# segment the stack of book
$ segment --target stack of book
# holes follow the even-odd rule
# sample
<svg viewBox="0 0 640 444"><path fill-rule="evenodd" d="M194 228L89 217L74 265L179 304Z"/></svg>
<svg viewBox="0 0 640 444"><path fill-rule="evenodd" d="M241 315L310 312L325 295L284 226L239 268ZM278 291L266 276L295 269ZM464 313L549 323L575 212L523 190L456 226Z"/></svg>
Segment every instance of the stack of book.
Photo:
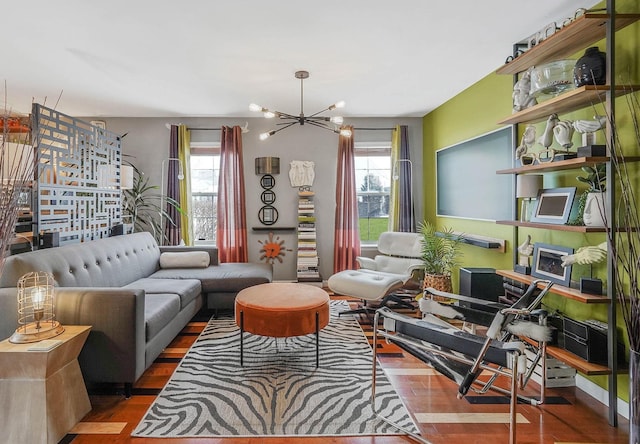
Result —
<svg viewBox="0 0 640 444"><path fill-rule="evenodd" d="M298 247L297 270L297 278L299 282L316 282L322 280L319 271L319 266L316 241L316 227L315 208L313 200L313 192L307 191L299 192L298 213Z"/></svg>

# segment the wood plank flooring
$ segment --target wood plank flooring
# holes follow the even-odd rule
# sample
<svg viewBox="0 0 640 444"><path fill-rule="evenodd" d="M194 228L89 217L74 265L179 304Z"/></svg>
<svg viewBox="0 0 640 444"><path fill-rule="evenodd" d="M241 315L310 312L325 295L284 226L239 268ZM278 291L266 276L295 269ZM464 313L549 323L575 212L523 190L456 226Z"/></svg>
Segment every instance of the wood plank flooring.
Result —
<svg viewBox="0 0 640 444"><path fill-rule="evenodd" d="M192 321L144 374L134 387L133 395L129 400L118 394L100 394L99 388L90 388L91 412L60 442L78 444L92 443L175 444L266 444L303 442L307 444L389 444L415 442L407 436L318 437L298 438L202 438L164 439L132 438L130 434L171 375L179 362L206 324L205 318ZM380 362L417 424L423 436L434 444L455 443L475 444L508 442L508 405L494 404L473 404L456 398L457 388L450 380L398 348L378 340ZM606 407L574 387L548 389L548 396L560 396L569 401L570 405L550 404L541 406L519 405L518 443L554 444L603 443L628 444L628 422L620 417L619 427L608 426ZM370 341L372 336L371 327L365 318L360 317L361 324Z"/></svg>

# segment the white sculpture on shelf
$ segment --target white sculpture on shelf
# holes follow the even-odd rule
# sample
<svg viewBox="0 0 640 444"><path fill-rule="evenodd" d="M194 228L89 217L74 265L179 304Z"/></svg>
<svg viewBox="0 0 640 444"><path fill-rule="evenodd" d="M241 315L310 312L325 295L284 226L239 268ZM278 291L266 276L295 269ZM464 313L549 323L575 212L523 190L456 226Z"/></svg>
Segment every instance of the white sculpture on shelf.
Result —
<svg viewBox="0 0 640 444"><path fill-rule="evenodd" d="M521 159L522 155L526 154L531 147L535 144L536 138L536 128L532 125L528 125L525 130L522 137L520 145L516 148L515 155L516 160Z"/></svg>
<svg viewBox="0 0 640 444"><path fill-rule="evenodd" d="M554 128L559 121L560 121L556 113L549 115L543 134L539 139L538 142L547 149L551 146L553 142Z"/></svg>
<svg viewBox="0 0 640 444"><path fill-rule="evenodd" d="M606 116L599 116L595 115L593 120L577 120L573 122L573 127L577 132L582 134L582 145L584 146L591 145L595 144L595 132L602 129L606 126L607 120Z"/></svg>
<svg viewBox="0 0 640 444"><path fill-rule="evenodd" d="M564 261L560 264L564 267L572 264L587 265L600 262L606 259L608 246L606 241L596 246L587 246L579 248L574 254L568 255L564 255L560 258Z"/></svg>
<svg viewBox="0 0 640 444"><path fill-rule="evenodd" d="M574 127L571 121L559 121L553 128L553 132L556 140L563 148L567 150L573 146L572 138L574 133Z"/></svg>
<svg viewBox="0 0 640 444"><path fill-rule="evenodd" d="M290 182L292 187L304 187L302 186L312 187L315 176L314 167L315 165L313 161L297 161L295 160L290 162L290 167L289 174Z"/></svg>
<svg viewBox="0 0 640 444"><path fill-rule="evenodd" d="M536 98L531 95L531 72L532 68L529 68L515 84L512 95L513 103L513 111L516 112L520 111L537 104Z"/></svg>
<svg viewBox="0 0 640 444"><path fill-rule="evenodd" d="M529 259L532 255L534 247L531 241L531 235L527 235L526 240L519 246L518 246L517 250L519 254L519 259L518 264L527 267L530 265L530 259Z"/></svg>

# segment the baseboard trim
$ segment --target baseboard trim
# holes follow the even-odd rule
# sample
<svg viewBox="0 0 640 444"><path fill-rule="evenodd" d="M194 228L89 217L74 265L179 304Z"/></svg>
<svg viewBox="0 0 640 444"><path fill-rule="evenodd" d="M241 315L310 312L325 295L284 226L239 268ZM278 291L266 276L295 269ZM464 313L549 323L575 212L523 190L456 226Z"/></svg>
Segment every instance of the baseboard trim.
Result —
<svg viewBox="0 0 640 444"><path fill-rule="evenodd" d="M603 404L607 406L609 405L608 395L608 391L581 375L577 374L575 379L576 387L580 389ZM617 408L618 414L627 419L629 418L629 403L619 398L617 398Z"/></svg>

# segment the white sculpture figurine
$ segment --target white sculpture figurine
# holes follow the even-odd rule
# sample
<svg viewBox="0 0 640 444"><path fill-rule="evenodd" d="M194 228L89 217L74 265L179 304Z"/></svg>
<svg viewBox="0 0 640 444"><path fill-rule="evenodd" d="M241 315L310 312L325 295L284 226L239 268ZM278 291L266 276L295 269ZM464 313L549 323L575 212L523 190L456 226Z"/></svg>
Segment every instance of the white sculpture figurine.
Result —
<svg viewBox="0 0 640 444"><path fill-rule="evenodd" d="M556 113L550 115L547 121L545 129L542 135L539 139L539 143L545 147L545 150L549 148L553 142L554 128L560 121Z"/></svg>
<svg viewBox="0 0 640 444"><path fill-rule="evenodd" d="M314 167L315 165L313 161L294 161L296 160L290 162L290 168L289 175L291 186L294 187L312 186L315 176Z"/></svg>
<svg viewBox="0 0 640 444"><path fill-rule="evenodd" d="M529 259L532 255L534 247L531 241L531 235L527 235L526 240L519 246L518 246L517 250L519 254L519 265L525 266L529 266Z"/></svg>
<svg viewBox="0 0 640 444"><path fill-rule="evenodd" d="M574 131L574 127L570 121L558 121L553 128L553 132L556 140L561 146L567 150L573 146L572 138Z"/></svg>
<svg viewBox="0 0 640 444"><path fill-rule="evenodd" d="M591 145L595 144L595 132L605 127L607 120L606 116L599 116L595 115L593 120L578 120L573 122L573 126L575 130L583 135L582 140L582 145L584 146Z"/></svg>
<svg viewBox="0 0 640 444"><path fill-rule="evenodd" d="M532 125L528 125L525 130L523 134L520 146L516 147L515 156L516 160L521 159L522 155L526 154L531 147L535 144L536 136L536 128Z"/></svg>
<svg viewBox="0 0 640 444"><path fill-rule="evenodd" d="M607 256L607 250L608 246L606 241L596 246L587 246L579 248L573 255L565 255L560 258L564 261L560 264L564 267L575 263L582 265L587 265L603 261Z"/></svg>
<svg viewBox="0 0 640 444"><path fill-rule="evenodd" d="M531 68L522 74L522 78L515 83L512 96L513 102L513 111L517 112L537 104L536 98L530 94L531 86Z"/></svg>

